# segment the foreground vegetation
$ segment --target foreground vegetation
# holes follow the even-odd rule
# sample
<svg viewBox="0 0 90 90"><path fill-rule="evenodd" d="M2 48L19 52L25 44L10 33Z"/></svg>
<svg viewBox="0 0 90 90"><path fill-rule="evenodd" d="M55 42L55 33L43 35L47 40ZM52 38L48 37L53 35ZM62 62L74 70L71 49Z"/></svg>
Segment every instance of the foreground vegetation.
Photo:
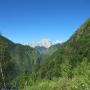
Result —
<svg viewBox="0 0 90 90"><path fill-rule="evenodd" d="M33 82L33 85L31 85L25 86L23 90L90 90L90 63L86 62L88 61L87 60L83 61L79 66L76 67L78 68L74 69L73 73L73 77L72 78L68 78L69 73L67 73L67 70L66 72L64 68L64 72L65 71L64 73L63 71L64 75L66 74L68 75L62 77L56 78L54 78L51 80L44 79L40 81L41 80L37 80L34 84Z"/></svg>
<svg viewBox="0 0 90 90"><path fill-rule="evenodd" d="M38 83L34 84L36 85L25 87L24 90L89 90L90 88L90 82L86 81L84 78L78 77L76 77L72 79L62 78L58 78L58 81L57 79L55 80L48 80L42 81Z"/></svg>

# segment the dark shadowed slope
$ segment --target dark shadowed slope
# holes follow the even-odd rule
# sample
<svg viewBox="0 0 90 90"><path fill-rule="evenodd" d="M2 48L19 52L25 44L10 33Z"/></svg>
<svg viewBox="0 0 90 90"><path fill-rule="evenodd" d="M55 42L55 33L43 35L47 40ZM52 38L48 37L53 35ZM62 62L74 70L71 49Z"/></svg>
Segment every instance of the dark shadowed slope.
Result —
<svg viewBox="0 0 90 90"><path fill-rule="evenodd" d="M25 46L20 44L16 44L9 40L3 36L0 35L0 50L2 50L4 48L6 49L2 51L0 51L0 62L2 66L2 70L5 78L6 78L10 81L16 78L17 76L18 75L19 75L26 72L26 71L31 72L31 71L35 64L36 65L38 62L39 64L40 57L39 53L34 49L28 46ZM0 71L0 79L4 78L2 77L2 73ZM0 80L0 83L4 82ZM2 87L5 85L1 85L0 87ZM4 64L5 63L7 64Z"/></svg>

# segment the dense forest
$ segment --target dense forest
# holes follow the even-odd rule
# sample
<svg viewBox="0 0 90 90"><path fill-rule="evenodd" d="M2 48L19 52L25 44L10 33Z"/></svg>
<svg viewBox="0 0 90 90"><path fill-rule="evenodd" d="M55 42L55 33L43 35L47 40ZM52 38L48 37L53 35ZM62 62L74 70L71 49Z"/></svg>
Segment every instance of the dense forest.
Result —
<svg viewBox="0 0 90 90"><path fill-rule="evenodd" d="M30 46L23 45L15 43L14 43L6 38L4 36L0 35L0 88L7 88L19 90L90 90L90 18L88 18L85 22L85 23L81 25L71 37L70 39L63 43L59 45L52 46L48 49L42 48L43 49L39 49L39 47L35 48L31 48Z"/></svg>

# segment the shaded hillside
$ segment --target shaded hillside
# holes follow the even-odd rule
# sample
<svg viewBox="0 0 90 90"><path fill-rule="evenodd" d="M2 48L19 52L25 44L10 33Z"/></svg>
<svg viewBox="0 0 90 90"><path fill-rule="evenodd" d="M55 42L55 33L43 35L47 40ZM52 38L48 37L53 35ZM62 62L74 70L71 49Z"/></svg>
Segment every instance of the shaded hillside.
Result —
<svg viewBox="0 0 90 90"><path fill-rule="evenodd" d="M24 46L20 44L15 44L15 46L12 51L12 53L11 51L12 60L16 62L15 63L19 66L17 67L20 67L20 71L24 71L27 70L25 71L30 70L33 69L31 68L35 66L34 65L38 63L39 59L39 57L40 57L38 52L32 48L28 46Z"/></svg>
<svg viewBox="0 0 90 90"><path fill-rule="evenodd" d="M10 41L2 36L0 36L0 88L3 87L5 88L9 82L13 79L13 77L16 77L17 73L15 66L15 64L11 61L11 57L9 51L12 49L8 46L11 46L11 48L14 44ZM12 72L13 70L13 74ZM7 42L6 43L6 41L7 41ZM11 75L12 73L12 76Z"/></svg>
<svg viewBox="0 0 90 90"><path fill-rule="evenodd" d="M57 49L58 51L58 47L59 48L61 44L58 44L54 45L50 46L52 47L47 48L38 46L34 48L40 53L41 58L42 62L43 60L47 60L47 58L51 56Z"/></svg>
<svg viewBox="0 0 90 90"><path fill-rule="evenodd" d="M4 52L0 51L0 53L4 53L3 54L5 55L3 57L2 54L1 54L0 55L1 59L0 57L0 63L3 65L3 63L7 62L9 63L7 63L8 67L5 66L7 65L4 65L2 70L4 71L2 72L6 71L4 72L8 74L8 77L7 77L5 73L5 77L9 78L12 78L9 80L12 80L16 78L17 76L18 75L19 75L27 71L30 72L34 66L35 65L40 62L40 56L38 52L34 49L28 46L25 46L20 44L16 44L9 40L3 36L0 35L0 42L3 42L1 43L0 44L0 50L1 50L3 49L1 48L5 48L5 51L2 51ZM1 72L0 74L0 78L2 78ZM2 63L2 57L3 58L5 57L5 59L3 59L3 61ZM3 69L6 68L6 70Z"/></svg>
<svg viewBox="0 0 90 90"><path fill-rule="evenodd" d="M48 49L42 46L36 46L35 49L40 52L41 55L43 53Z"/></svg>

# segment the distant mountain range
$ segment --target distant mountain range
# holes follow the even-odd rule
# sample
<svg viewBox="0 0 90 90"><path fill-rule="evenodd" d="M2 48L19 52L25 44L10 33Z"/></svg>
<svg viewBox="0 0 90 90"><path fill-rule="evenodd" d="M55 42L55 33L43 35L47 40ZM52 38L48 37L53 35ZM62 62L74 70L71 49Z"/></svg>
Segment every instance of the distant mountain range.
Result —
<svg viewBox="0 0 90 90"><path fill-rule="evenodd" d="M30 46L34 48L37 47L49 48L50 47L53 45L57 44L61 44L63 42L59 40L57 40L53 41L48 39L43 39L39 41L35 41L30 44Z"/></svg>

